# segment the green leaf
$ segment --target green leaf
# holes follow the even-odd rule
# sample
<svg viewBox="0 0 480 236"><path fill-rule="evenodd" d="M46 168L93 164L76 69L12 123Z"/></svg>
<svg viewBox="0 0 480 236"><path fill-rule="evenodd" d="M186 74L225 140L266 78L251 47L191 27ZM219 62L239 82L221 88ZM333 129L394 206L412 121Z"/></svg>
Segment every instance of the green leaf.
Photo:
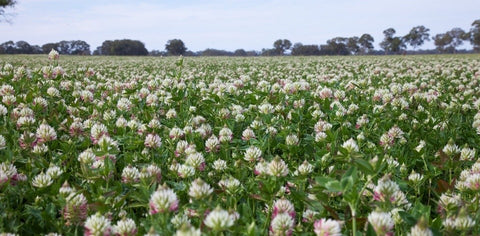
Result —
<svg viewBox="0 0 480 236"><path fill-rule="evenodd" d="M415 225L417 221L415 218L406 212L404 211L399 211L398 213L399 215L405 223L411 226Z"/></svg>
<svg viewBox="0 0 480 236"><path fill-rule="evenodd" d="M366 236L377 236L377 235L374 229L370 223L368 223L366 234Z"/></svg>
<svg viewBox="0 0 480 236"><path fill-rule="evenodd" d="M340 182L336 180L332 180L334 181L330 181L325 184L326 189L331 192L339 192L343 191L343 190L342 186Z"/></svg>
<svg viewBox="0 0 480 236"><path fill-rule="evenodd" d="M366 174L370 174L370 175L375 173L374 169L373 168L369 162L363 159L359 158L355 158L354 161L355 166L356 166L362 171Z"/></svg>

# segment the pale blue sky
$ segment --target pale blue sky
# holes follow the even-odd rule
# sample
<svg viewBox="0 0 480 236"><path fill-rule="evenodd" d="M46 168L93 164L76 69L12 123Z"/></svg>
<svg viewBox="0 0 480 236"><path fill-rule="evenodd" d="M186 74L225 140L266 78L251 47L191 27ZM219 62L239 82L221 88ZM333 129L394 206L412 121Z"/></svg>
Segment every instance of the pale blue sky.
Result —
<svg viewBox="0 0 480 236"><path fill-rule="evenodd" d="M345 0L210 0L160 0L156 1L110 0L18 0L17 6L8 12L15 12L11 25L4 22L0 23L0 42L24 40L32 44L40 45L50 42L57 42L61 40L83 40L90 44L92 51L105 40L120 39L136 39L144 42L148 50L158 49L163 50L168 39L179 38L183 40L189 50L195 51L211 48L230 50L241 48L248 50L259 50L272 47L273 41L280 38L305 44L324 44L328 39L338 36L359 36L364 33L370 33L375 39L375 48L379 49L378 43L383 39L382 30L391 27L395 28L398 35L405 35L413 26L424 25L431 29L431 35L444 32L454 27L460 27L466 30L470 30L470 24L476 19L480 19L480 0ZM424 49L434 47L432 42L423 45ZM471 48L470 44L466 43L463 48Z"/></svg>

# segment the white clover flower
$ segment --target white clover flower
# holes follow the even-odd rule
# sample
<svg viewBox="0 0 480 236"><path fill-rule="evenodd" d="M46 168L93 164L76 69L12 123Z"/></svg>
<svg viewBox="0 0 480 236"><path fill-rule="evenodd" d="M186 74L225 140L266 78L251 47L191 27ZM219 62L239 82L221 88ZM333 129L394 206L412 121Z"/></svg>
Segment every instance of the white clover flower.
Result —
<svg viewBox="0 0 480 236"><path fill-rule="evenodd" d="M6 142L4 137L2 136L4 135L0 135L0 150L5 149L6 145Z"/></svg>
<svg viewBox="0 0 480 236"><path fill-rule="evenodd" d="M3 105L1 103L0 106L0 116L5 116L8 112L7 108Z"/></svg>
<svg viewBox="0 0 480 236"><path fill-rule="evenodd" d="M332 127L333 126L329 123L325 121L321 120L320 120L315 124L314 129L316 133L323 132L325 132L331 129Z"/></svg>
<svg viewBox="0 0 480 236"><path fill-rule="evenodd" d="M91 216L87 218L87 219L84 226L85 230L85 235L110 235L111 229L111 223L109 219L97 213L97 214Z"/></svg>
<svg viewBox="0 0 480 236"><path fill-rule="evenodd" d="M36 136L39 140L41 143L51 141L57 139L57 135L55 131L52 127L47 124L42 124L37 128L36 132Z"/></svg>
<svg viewBox="0 0 480 236"><path fill-rule="evenodd" d="M470 161L474 159L475 157L476 151L475 149L471 149L466 146L461 149L460 160L465 161Z"/></svg>
<svg viewBox="0 0 480 236"><path fill-rule="evenodd" d="M204 158L202 153L196 152L194 153L188 154L186 159L185 162L186 165L192 166L192 167L201 171L204 170L205 166L205 158Z"/></svg>
<svg viewBox="0 0 480 236"><path fill-rule="evenodd" d="M442 150L446 155L451 156L452 156L458 153L460 150L457 145L456 146L451 139L444 147Z"/></svg>
<svg viewBox="0 0 480 236"><path fill-rule="evenodd" d="M348 139L350 140L345 141L342 145L342 147L348 151L350 153L354 152L358 152L359 150L359 148L356 142L353 138Z"/></svg>
<svg viewBox="0 0 480 236"><path fill-rule="evenodd" d="M281 158L277 156L269 163L267 169L267 173L271 176L278 176L276 177L284 176L288 175L289 169L288 171L288 166Z"/></svg>
<svg viewBox="0 0 480 236"><path fill-rule="evenodd" d="M315 142L319 142L323 141L327 138L327 134L323 132L318 132L317 134L316 132L315 138Z"/></svg>
<svg viewBox="0 0 480 236"><path fill-rule="evenodd" d="M271 104L267 103L266 103L264 104L263 104L259 106L258 107L259 111L264 114L269 114L274 112L274 108Z"/></svg>
<svg viewBox="0 0 480 236"><path fill-rule="evenodd" d="M50 186L53 182L52 178L48 175L42 172L36 176L35 177L32 182L32 184L34 187L43 188Z"/></svg>
<svg viewBox="0 0 480 236"><path fill-rule="evenodd" d="M248 161L249 162L253 162L259 159L262 155L262 151L258 148L254 146L250 146L245 152L244 156L244 160Z"/></svg>
<svg viewBox="0 0 480 236"><path fill-rule="evenodd" d="M97 143L101 149L102 148L104 150L111 150L112 148L114 149L118 149L118 143L110 137L106 135L102 135L104 136L101 136Z"/></svg>
<svg viewBox="0 0 480 236"><path fill-rule="evenodd" d="M188 193L191 198L196 199L201 199L206 197L210 195L213 191L209 184L205 183L202 179L198 178L192 182Z"/></svg>
<svg viewBox="0 0 480 236"><path fill-rule="evenodd" d="M170 109L166 114L166 119L171 119L177 117L177 113L174 109Z"/></svg>
<svg viewBox="0 0 480 236"><path fill-rule="evenodd" d="M120 98L117 103L117 108L121 111L126 111L130 110L130 109L132 106L132 102L127 98Z"/></svg>
<svg viewBox="0 0 480 236"><path fill-rule="evenodd" d="M121 177L123 183L133 183L138 182L140 178L140 174L139 170L136 167L128 166L123 169Z"/></svg>
<svg viewBox="0 0 480 236"><path fill-rule="evenodd" d="M309 162L305 160L302 164L298 166L296 173L299 175L306 175L312 172L313 172L314 167Z"/></svg>
<svg viewBox="0 0 480 236"><path fill-rule="evenodd" d="M418 143L420 144L414 149L418 152L419 152L425 147L426 143L424 140L422 140Z"/></svg>
<svg viewBox="0 0 480 236"><path fill-rule="evenodd" d="M271 135L274 136L278 133L278 130L274 127L271 126L266 129L266 133Z"/></svg>
<svg viewBox="0 0 480 236"><path fill-rule="evenodd" d="M92 149L88 148L90 149L87 149L81 153L80 154L78 158L78 161L81 163L85 164L89 164L93 163L96 159L96 155L94 154Z"/></svg>
<svg viewBox="0 0 480 236"><path fill-rule="evenodd" d="M226 190L227 193L232 194L236 193L239 189L241 185L240 181L232 177L229 178L220 180L218 184L221 188Z"/></svg>
<svg viewBox="0 0 480 236"><path fill-rule="evenodd" d="M124 219L123 219L117 222L117 224L113 226L113 233L115 233L117 235L127 236L131 236L136 235L137 231L136 225L134 221L132 219L128 218Z"/></svg>
<svg viewBox="0 0 480 236"><path fill-rule="evenodd" d="M177 214L172 218L170 222L174 225L175 228L179 228L183 225L190 225L190 220L186 214Z"/></svg>
<svg viewBox="0 0 480 236"><path fill-rule="evenodd" d="M205 146L206 152L215 152L219 151L220 147L220 140L214 135L213 135L205 142Z"/></svg>
<svg viewBox="0 0 480 236"><path fill-rule="evenodd" d="M294 219L292 219L292 217L286 213L281 213L276 216L271 222L270 230L273 235L289 235L292 233L293 227L295 223Z"/></svg>
<svg viewBox="0 0 480 236"><path fill-rule="evenodd" d="M368 216L368 221L372 226L377 234L378 235L388 235L393 233L394 222L390 213L384 212L372 211Z"/></svg>
<svg viewBox="0 0 480 236"><path fill-rule="evenodd" d="M220 142L224 143L226 142L230 142L233 138L233 134L231 130L229 128L225 127L221 129L219 133L219 138Z"/></svg>
<svg viewBox="0 0 480 236"><path fill-rule="evenodd" d="M95 124L91 126L91 131L90 129L91 137L92 139L97 141L103 136L106 134L108 134L108 130L106 126L102 124Z"/></svg>
<svg viewBox="0 0 480 236"><path fill-rule="evenodd" d="M3 95L2 101L4 104L8 106L9 105L11 105L15 103L16 101L16 97L13 95L5 95L4 97Z"/></svg>
<svg viewBox="0 0 480 236"><path fill-rule="evenodd" d="M298 145L299 141L299 139L296 134L291 134L286 137L286 145L291 146L293 146Z"/></svg>
<svg viewBox="0 0 480 236"><path fill-rule="evenodd" d="M51 165L48 169L47 168L46 174L52 178L53 179L55 179L59 177L63 172L58 166Z"/></svg>
<svg viewBox="0 0 480 236"><path fill-rule="evenodd" d="M226 210L224 210L219 207L218 207L208 214L204 221L204 224L208 227L212 229L213 231L217 232L226 230L234 224L235 220Z"/></svg>
<svg viewBox="0 0 480 236"><path fill-rule="evenodd" d="M178 167L177 171L179 176L182 178L187 178L193 176L195 173L195 168L189 165L184 165L185 164L178 166Z"/></svg>
<svg viewBox="0 0 480 236"><path fill-rule="evenodd" d="M411 228L410 233L407 234L407 236L433 236L433 232L425 225L417 224L415 226Z"/></svg>
<svg viewBox="0 0 480 236"><path fill-rule="evenodd" d="M47 89L47 94L52 97L59 97L60 95L60 94L59 90L53 87L51 87Z"/></svg>
<svg viewBox="0 0 480 236"><path fill-rule="evenodd" d="M342 236L341 229L341 224L340 222L335 220L327 219L322 218L322 219L315 221L314 226L314 231L317 236Z"/></svg>
<svg viewBox="0 0 480 236"><path fill-rule="evenodd" d="M249 128L245 129L242 133L242 140L243 140L247 141L251 139L255 139L256 138L255 134L252 129Z"/></svg>
<svg viewBox="0 0 480 236"><path fill-rule="evenodd" d="M213 161L213 169L215 169L217 171L221 171L227 169L227 165L226 161L220 159Z"/></svg>
<svg viewBox="0 0 480 236"><path fill-rule="evenodd" d="M259 162L255 165L254 172L255 175L261 175L259 176L265 175L267 174L268 168L268 163L262 160L262 161Z"/></svg>
<svg viewBox="0 0 480 236"><path fill-rule="evenodd" d="M424 176L412 170L412 173L408 176L408 180L414 183L415 184L417 184L423 180Z"/></svg>
<svg viewBox="0 0 480 236"><path fill-rule="evenodd" d="M196 228L192 226L185 225L185 226L178 229L174 235L175 236L201 236L201 230Z"/></svg>
<svg viewBox="0 0 480 236"><path fill-rule="evenodd" d="M476 225L474 220L469 216L468 216L466 211L464 210L466 209L462 209L456 219L454 224L456 229L462 231L467 230L471 228Z"/></svg>
<svg viewBox="0 0 480 236"><path fill-rule="evenodd" d="M175 192L166 186L165 185L163 186L159 186L159 187L156 192L155 192L151 195L149 204L150 210L150 214L164 213L168 211L175 211L178 209L179 201Z"/></svg>
<svg viewBox="0 0 480 236"><path fill-rule="evenodd" d="M185 134L185 132L181 129L177 127L175 127L170 130L169 135L170 139L176 140L177 139L182 138Z"/></svg>
<svg viewBox="0 0 480 236"><path fill-rule="evenodd" d="M254 129L258 129L262 127L263 125L263 123L262 122L258 120L254 120L250 125L251 128Z"/></svg>
<svg viewBox="0 0 480 236"><path fill-rule="evenodd" d="M161 147L162 143L162 141L160 137L156 134L148 134L145 139L144 143L145 147L152 148L157 148Z"/></svg>
<svg viewBox="0 0 480 236"><path fill-rule="evenodd" d="M55 49L51 49L51 50L48 55L48 59L51 60L58 60L59 58L59 54Z"/></svg>
<svg viewBox="0 0 480 236"><path fill-rule="evenodd" d="M148 127L152 128L153 129L157 129L161 127L161 124L159 120L155 118L153 119L148 123Z"/></svg>

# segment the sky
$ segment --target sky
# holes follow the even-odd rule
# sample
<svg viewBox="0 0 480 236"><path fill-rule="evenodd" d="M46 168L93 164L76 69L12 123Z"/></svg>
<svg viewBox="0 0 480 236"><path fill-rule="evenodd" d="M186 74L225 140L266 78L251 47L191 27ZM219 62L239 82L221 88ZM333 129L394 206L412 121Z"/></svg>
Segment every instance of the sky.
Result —
<svg viewBox="0 0 480 236"><path fill-rule="evenodd" d="M212 48L232 51L241 48L248 50L259 50L273 47L273 42L277 39L288 39L293 43L300 42L304 44L323 44L329 39L339 36L347 37L360 36L365 33L371 34L375 40L374 44L376 49L381 48L377 45L383 40L383 30L392 27L396 30L398 36L403 36L414 26L423 25L430 29L431 36L445 32L457 26L468 31L473 21L480 18L480 0L300 0L143 0L75 0L19 0L14 9L7 9L7 13L14 14L10 18L11 23L0 22L0 43L10 40L16 41L23 40L33 45L37 45L64 40L83 40L90 44L92 51L105 40L130 39L142 41L148 50L164 50L167 41L176 38L181 39L189 50L196 51ZM431 41L419 48L426 49L435 48ZM461 48L471 48L470 43L465 43Z"/></svg>

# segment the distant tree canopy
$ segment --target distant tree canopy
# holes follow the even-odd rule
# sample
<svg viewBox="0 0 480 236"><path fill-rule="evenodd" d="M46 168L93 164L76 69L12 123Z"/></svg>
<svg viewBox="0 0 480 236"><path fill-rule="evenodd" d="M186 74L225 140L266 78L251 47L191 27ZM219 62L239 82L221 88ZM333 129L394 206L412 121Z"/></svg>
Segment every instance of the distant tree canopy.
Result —
<svg viewBox="0 0 480 236"><path fill-rule="evenodd" d="M403 38L396 36L394 36L396 32L394 28L389 28L385 30L384 29L383 33L385 37L383 41L380 43L380 47L385 51L385 54L394 53L400 53L401 51L402 50L406 48L405 42L404 42Z"/></svg>
<svg viewBox="0 0 480 236"><path fill-rule="evenodd" d="M248 56L247 52L243 49L238 49L234 51L233 55L236 56L242 56L240 57Z"/></svg>
<svg viewBox="0 0 480 236"><path fill-rule="evenodd" d="M104 41L101 46L94 51L94 55L148 55L148 51L145 46L141 41L135 40L125 39L120 40L113 40L115 41L108 40Z"/></svg>
<svg viewBox="0 0 480 236"><path fill-rule="evenodd" d="M61 54L72 55L90 55L90 45L84 41L80 40L72 40L68 41L64 40L56 43L49 43L42 45L42 51L45 53L49 53L53 48Z"/></svg>
<svg viewBox="0 0 480 236"><path fill-rule="evenodd" d="M287 39L279 39L275 41L273 45L277 55L282 55L286 52L285 51L290 49L292 45L292 43Z"/></svg>
<svg viewBox="0 0 480 236"><path fill-rule="evenodd" d="M16 43L12 41L8 41L1 44L0 45L0 54L41 54L42 50L39 46L35 45L30 45L28 42L24 41L17 41Z"/></svg>
<svg viewBox="0 0 480 236"><path fill-rule="evenodd" d="M480 52L480 19L477 19L479 20L476 20L472 23L472 27L469 33L468 37L470 41L470 42L473 46L474 51L479 52Z"/></svg>
<svg viewBox="0 0 480 236"><path fill-rule="evenodd" d="M293 45L289 39L279 39L273 42L273 48L265 48L260 51L239 49L231 51L209 48L202 51L193 52L188 50L181 39L174 39L168 40L165 46L165 51L153 50L148 52L143 43L137 40L124 39L120 40L105 40L92 54L97 55L140 55L163 56L175 56L179 55L190 56L263 56L281 56L286 54L307 56L316 55L374 55L408 53L422 54L433 53L470 53L472 50L457 50L465 41L469 41L475 51L480 53L480 18L472 23L468 32L460 28L453 28L446 32L430 37L430 30L423 25L415 26L404 36L396 36L395 28L389 28L383 31L384 39L379 44L383 50L376 50L373 44L375 40L370 34L364 34L360 36L344 37L335 37L327 40L325 44L314 45L316 44L304 45L300 42ZM48 53L53 49L57 50L60 54L81 55L90 55L90 47L85 41L77 40L64 41L54 43L47 43L41 46L31 45L24 41L8 41L0 44L0 54L25 54ZM425 41L433 40L436 49L416 50L426 42ZM8 6L14 5L16 1L0 0L0 10ZM407 45L413 49L407 51Z"/></svg>
<svg viewBox="0 0 480 236"><path fill-rule="evenodd" d="M205 50L198 53L197 54L201 56L232 56L235 54L233 53L225 50L211 49L205 49Z"/></svg>
<svg viewBox="0 0 480 236"><path fill-rule="evenodd" d="M469 36L463 29L459 28L454 28L444 33L438 34L433 37L432 38L436 47L437 50L441 53L455 53L458 46L462 45L464 40L467 40Z"/></svg>
<svg viewBox="0 0 480 236"><path fill-rule="evenodd" d="M165 46L165 49L169 55L184 55L187 50L183 41L179 39L171 39L173 40L169 40Z"/></svg>
<svg viewBox="0 0 480 236"><path fill-rule="evenodd" d="M292 50L291 54L296 56L299 55L309 56L320 55L320 50L318 46L319 45L304 45L301 43L295 43L292 49Z"/></svg>
<svg viewBox="0 0 480 236"><path fill-rule="evenodd" d="M363 34L359 39L358 44L359 42L360 48L361 55L362 54L366 54L370 52L370 51L374 49L373 42L374 42L374 38L369 34Z"/></svg>
<svg viewBox="0 0 480 236"><path fill-rule="evenodd" d="M417 26L412 28L408 34L403 37L403 41L411 46L415 49L420 46L423 45L424 41L428 41L430 40L429 35L429 29L422 25L421 26Z"/></svg>

